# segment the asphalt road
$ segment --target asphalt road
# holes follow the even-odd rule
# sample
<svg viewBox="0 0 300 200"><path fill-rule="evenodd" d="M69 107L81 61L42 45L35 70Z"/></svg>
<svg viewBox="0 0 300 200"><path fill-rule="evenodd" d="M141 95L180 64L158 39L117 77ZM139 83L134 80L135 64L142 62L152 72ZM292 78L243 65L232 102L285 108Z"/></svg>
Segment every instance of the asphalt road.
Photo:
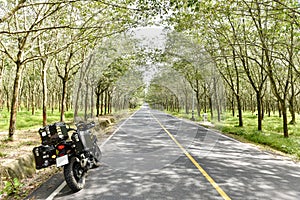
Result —
<svg viewBox="0 0 300 200"><path fill-rule="evenodd" d="M64 185L47 199L95 199L112 200L177 199L209 199L276 199L281 200L300 199L300 165L284 157L267 153L252 145L242 143L188 121L179 119L161 112L150 109L144 106L121 124L111 137L101 147L103 155L102 160L102 166L89 172L84 189L76 193L71 193L69 188ZM58 175L56 182L61 183L62 177ZM37 195L37 198L46 198L44 194Z"/></svg>

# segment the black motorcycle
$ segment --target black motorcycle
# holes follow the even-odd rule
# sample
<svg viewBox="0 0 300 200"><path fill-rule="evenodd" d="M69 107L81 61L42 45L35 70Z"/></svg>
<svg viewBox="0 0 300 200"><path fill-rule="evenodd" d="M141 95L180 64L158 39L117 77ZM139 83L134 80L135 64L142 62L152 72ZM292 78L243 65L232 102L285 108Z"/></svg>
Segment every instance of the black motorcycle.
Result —
<svg viewBox="0 0 300 200"><path fill-rule="evenodd" d="M99 147L97 144L97 137L89 130L95 126L95 122L88 123L80 122L76 124L77 130L66 126L66 124L62 122L58 122L44 127L39 130L42 141L42 145L34 148L33 152L35 159L36 169L41 169L56 164L57 167L63 167L65 180L67 184L73 192L77 192L83 188L85 184L85 178L88 170L100 166L101 152ZM70 138L68 133L73 131Z"/></svg>

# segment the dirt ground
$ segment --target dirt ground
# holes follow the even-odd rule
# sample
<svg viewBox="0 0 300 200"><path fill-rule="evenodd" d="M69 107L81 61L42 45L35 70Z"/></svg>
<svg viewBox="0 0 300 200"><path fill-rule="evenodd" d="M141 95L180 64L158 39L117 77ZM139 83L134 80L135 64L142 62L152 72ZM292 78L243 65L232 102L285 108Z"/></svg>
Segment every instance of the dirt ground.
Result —
<svg viewBox="0 0 300 200"><path fill-rule="evenodd" d="M25 154L31 153L34 146L36 146L40 145L40 137L38 133L38 130L28 130L26 131L18 131L14 134L13 141L9 141L8 138L8 134L4 132L0 133L0 162L3 163L10 161L10 160Z"/></svg>
<svg viewBox="0 0 300 200"><path fill-rule="evenodd" d="M12 141L8 140L8 134L4 132L0 133L0 163L3 164L10 162L22 156L32 154L33 147L40 145L40 137L37 130L29 130L25 131L16 131ZM58 170L50 167L49 169L40 170L30 177L25 178L27 179L20 180L21 185L18 190L16 195L11 197L7 197L4 195L0 195L0 199L20 199L37 186L46 179L50 177L54 173ZM5 185L5 181L12 181L5 177L1 177L0 186L0 191L4 190Z"/></svg>

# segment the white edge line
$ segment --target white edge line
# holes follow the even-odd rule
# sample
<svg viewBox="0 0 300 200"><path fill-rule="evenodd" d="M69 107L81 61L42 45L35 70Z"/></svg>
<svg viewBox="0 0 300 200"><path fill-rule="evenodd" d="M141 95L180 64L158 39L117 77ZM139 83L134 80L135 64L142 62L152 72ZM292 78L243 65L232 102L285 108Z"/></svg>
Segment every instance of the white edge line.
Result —
<svg viewBox="0 0 300 200"><path fill-rule="evenodd" d="M220 131L218 130L208 128L200 124L195 121L190 121L192 120L177 118L175 115L174 117L176 118L191 124L195 125L204 129L207 131L213 132L214 133L220 136L236 142L239 143L244 143L240 141L225 135Z"/></svg>
<svg viewBox="0 0 300 200"><path fill-rule="evenodd" d="M213 132L215 134L224 138L226 138L232 141L234 141L238 143L246 144L248 143L244 143L240 141L225 135L220 131L211 129L204 126L200 124L195 121L192 121L188 119L176 117L177 116L172 115L162 111L158 111L160 112L171 116L181 121L183 121L187 123L195 125L204 129L207 131Z"/></svg>
<svg viewBox="0 0 300 200"><path fill-rule="evenodd" d="M234 142L248 146L248 147L260 152L267 155L274 157L279 156L275 154L271 152L266 151L260 148L258 145L250 143L243 142L236 139L230 137L221 132L222 131L216 130L214 128L214 130L201 125L194 121L191 121L187 119L177 118L179 117L173 116L176 118L184 121L188 123L196 125L203 128L207 131L213 132L214 134L218 134L217 135L230 140ZM293 161L290 157L279 155L280 157L287 158L289 159L286 161L291 161L292 163L297 164L297 162ZM283 160L282 158L281 160Z"/></svg>
<svg viewBox="0 0 300 200"><path fill-rule="evenodd" d="M136 111L121 124L106 140L100 145L100 148L102 148L113 136L116 132L120 130L123 125L131 118L137 113L135 112L138 112L140 109ZM64 180L63 183L59 186L58 187L55 191L50 194L46 200L53 200L54 197L66 186L66 182Z"/></svg>
<svg viewBox="0 0 300 200"><path fill-rule="evenodd" d="M66 182L64 180L63 182L55 191L50 194L50 196L45 200L52 200L62 189L66 186Z"/></svg>
<svg viewBox="0 0 300 200"><path fill-rule="evenodd" d="M115 134L115 133L119 131L124 124L136 114L136 112L138 112L140 109L136 111L129 117L114 131L100 146L101 149Z"/></svg>

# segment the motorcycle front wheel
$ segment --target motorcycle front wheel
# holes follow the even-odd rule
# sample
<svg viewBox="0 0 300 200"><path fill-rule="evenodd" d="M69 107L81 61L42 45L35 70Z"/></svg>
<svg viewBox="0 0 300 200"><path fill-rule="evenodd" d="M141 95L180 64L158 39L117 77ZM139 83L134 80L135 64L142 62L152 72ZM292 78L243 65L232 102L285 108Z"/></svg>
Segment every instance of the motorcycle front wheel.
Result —
<svg viewBox="0 0 300 200"><path fill-rule="evenodd" d="M65 180L70 189L74 192L77 192L83 188L85 184L85 177L86 173L85 172L82 168L80 164L81 163L76 160L76 157L71 157L69 164L65 165L64 168L64 174Z"/></svg>
<svg viewBox="0 0 300 200"><path fill-rule="evenodd" d="M93 162L93 168L96 168L100 166L100 161L102 157L102 153L98 145L96 145L95 148L95 150Z"/></svg>

